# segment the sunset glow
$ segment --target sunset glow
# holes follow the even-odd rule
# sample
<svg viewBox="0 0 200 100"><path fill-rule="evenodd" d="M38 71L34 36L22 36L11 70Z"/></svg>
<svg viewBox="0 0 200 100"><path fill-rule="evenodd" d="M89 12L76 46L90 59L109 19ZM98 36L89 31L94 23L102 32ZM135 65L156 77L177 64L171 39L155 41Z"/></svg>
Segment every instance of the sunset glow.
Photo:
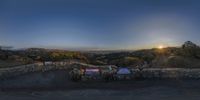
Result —
<svg viewBox="0 0 200 100"><path fill-rule="evenodd" d="M12 46L18 49L35 47L77 50L123 50L121 49L129 50L146 49L154 47L162 49L163 46L156 45L162 43L166 47L179 45L185 41L192 40L198 44L200 43L199 36L200 38L199 30L200 23L199 16L200 16L199 9L200 2L192 2L189 0L184 2L175 0L162 0L158 2L157 0L127 0L123 1L119 0L99 0L95 1L91 0L50 0L51 2L40 0L31 0L31 2L26 0L21 0L17 2L12 2L9 0L1 0L0 4L6 4L6 6L0 6L0 45L7 46Z"/></svg>
<svg viewBox="0 0 200 100"><path fill-rule="evenodd" d="M164 48L163 45L159 45L158 48L159 49L163 49Z"/></svg>

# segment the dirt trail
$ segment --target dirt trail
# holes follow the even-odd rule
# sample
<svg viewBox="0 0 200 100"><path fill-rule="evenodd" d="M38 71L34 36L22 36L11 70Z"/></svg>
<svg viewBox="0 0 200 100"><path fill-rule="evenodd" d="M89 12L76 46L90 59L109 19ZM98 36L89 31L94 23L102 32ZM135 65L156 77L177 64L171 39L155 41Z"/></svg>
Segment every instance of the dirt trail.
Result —
<svg viewBox="0 0 200 100"><path fill-rule="evenodd" d="M5 80L1 80L0 83L1 88L0 95L0 100L53 100L57 99L62 100L94 100L92 99L99 100L105 99L124 100L170 100L199 100L200 96L200 80L144 80L122 81L109 82L99 81L73 82L68 79L68 72L65 70L53 70L55 71L41 72L37 72L15 77Z"/></svg>

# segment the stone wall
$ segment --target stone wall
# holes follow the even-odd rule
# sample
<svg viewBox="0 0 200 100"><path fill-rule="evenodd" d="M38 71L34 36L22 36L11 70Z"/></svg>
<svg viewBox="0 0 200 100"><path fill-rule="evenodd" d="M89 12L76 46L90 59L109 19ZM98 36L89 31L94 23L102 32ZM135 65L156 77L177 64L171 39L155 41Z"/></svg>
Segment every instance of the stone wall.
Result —
<svg viewBox="0 0 200 100"><path fill-rule="evenodd" d="M141 70L143 71L136 70L138 69L133 69L133 73L134 72L136 77L149 78L156 78L165 79L169 78L182 79L200 79L200 69L194 69L178 68L147 68L145 69Z"/></svg>
<svg viewBox="0 0 200 100"><path fill-rule="evenodd" d="M28 73L37 72L43 72L52 70L56 70L61 69L65 70L69 68L76 67L85 66L92 67L90 66L96 67L93 65L91 65L78 62L74 61L68 61L64 62L55 62L51 64L45 65L42 63L36 63L32 64L24 65L8 68L0 68L0 79L5 79L7 78L16 76L21 75Z"/></svg>
<svg viewBox="0 0 200 100"><path fill-rule="evenodd" d="M6 78L15 76L24 74L32 72L42 71L53 70L51 69L56 69L56 67L54 66L39 66L35 64L29 64L29 65L15 66L17 67L8 68L4 68L0 69L0 79L5 79Z"/></svg>
<svg viewBox="0 0 200 100"><path fill-rule="evenodd" d="M177 68L146 68L141 71L140 71L137 69L132 69L133 73L134 73L135 77L144 78L162 78L160 79L169 78L191 78L199 79L200 77L200 69L195 69ZM39 65L38 63L26 65L9 68L4 68L0 69L0 79L4 79L10 77L21 75L28 73L35 72L43 72L52 70L61 69L65 70L71 67L80 66L93 66L94 68L94 65L85 64L76 62L73 63L71 61L70 63L66 63L66 64L61 66L59 65L51 65L45 66L40 63Z"/></svg>

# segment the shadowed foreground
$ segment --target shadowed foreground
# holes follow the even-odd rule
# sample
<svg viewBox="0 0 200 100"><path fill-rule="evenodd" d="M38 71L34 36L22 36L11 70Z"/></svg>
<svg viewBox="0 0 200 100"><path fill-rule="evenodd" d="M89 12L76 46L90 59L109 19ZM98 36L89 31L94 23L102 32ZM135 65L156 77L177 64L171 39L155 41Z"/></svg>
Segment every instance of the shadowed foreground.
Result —
<svg viewBox="0 0 200 100"><path fill-rule="evenodd" d="M175 100L199 100L200 96L200 80L144 80L122 81L109 82L99 81L73 82L68 79L67 71L61 70L56 70L54 71L33 73L16 77L11 78L6 80L1 80L0 84L1 88L0 97L1 100L53 100L57 99L62 100L94 100L92 99L100 100L104 99L123 100L134 100L132 99L141 100L170 100L168 99Z"/></svg>
<svg viewBox="0 0 200 100"><path fill-rule="evenodd" d="M138 88L131 90L126 91L124 90L109 90L89 89L85 90L81 89L80 90L60 91L36 91L32 92L28 91L18 92L0 92L1 100L56 100L54 99L63 100L101 100L105 99L120 100L134 100L132 99L139 100L199 100L200 96L199 97L200 92L199 90L194 88L192 89L168 87L166 86L154 86L152 87Z"/></svg>

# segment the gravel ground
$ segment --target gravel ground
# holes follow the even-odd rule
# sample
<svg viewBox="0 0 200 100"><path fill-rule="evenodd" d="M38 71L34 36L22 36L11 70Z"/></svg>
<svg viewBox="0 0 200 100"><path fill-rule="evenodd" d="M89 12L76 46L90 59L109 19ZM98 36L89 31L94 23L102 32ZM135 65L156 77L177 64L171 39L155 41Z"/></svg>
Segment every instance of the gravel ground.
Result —
<svg viewBox="0 0 200 100"><path fill-rule="evenodd" d="M110 82L96 81L76 82L72 82L67 79L67 75L65 71L50 71L52 72L34 73L30 74L21 76L7 80L0 81L0 100L57 100L95 100L111 99L114 100L200 100L200 80L143 80L121 81Z"/></svg>
<svg viewBox="0 0 200 100"><path fill-rule="evenodd" d="M153 86L155 87L138 88L131 90L113 90L93 89L86 89L63 91L64 90L45 91L21 91L15 92L17 91L12 91L0 92L0 100L57 100L95 100L111 99L114 100L199 100L200 98L200 90L198 89L192 88L194 89L183 89L171 87L161 86Z"/></svg>

